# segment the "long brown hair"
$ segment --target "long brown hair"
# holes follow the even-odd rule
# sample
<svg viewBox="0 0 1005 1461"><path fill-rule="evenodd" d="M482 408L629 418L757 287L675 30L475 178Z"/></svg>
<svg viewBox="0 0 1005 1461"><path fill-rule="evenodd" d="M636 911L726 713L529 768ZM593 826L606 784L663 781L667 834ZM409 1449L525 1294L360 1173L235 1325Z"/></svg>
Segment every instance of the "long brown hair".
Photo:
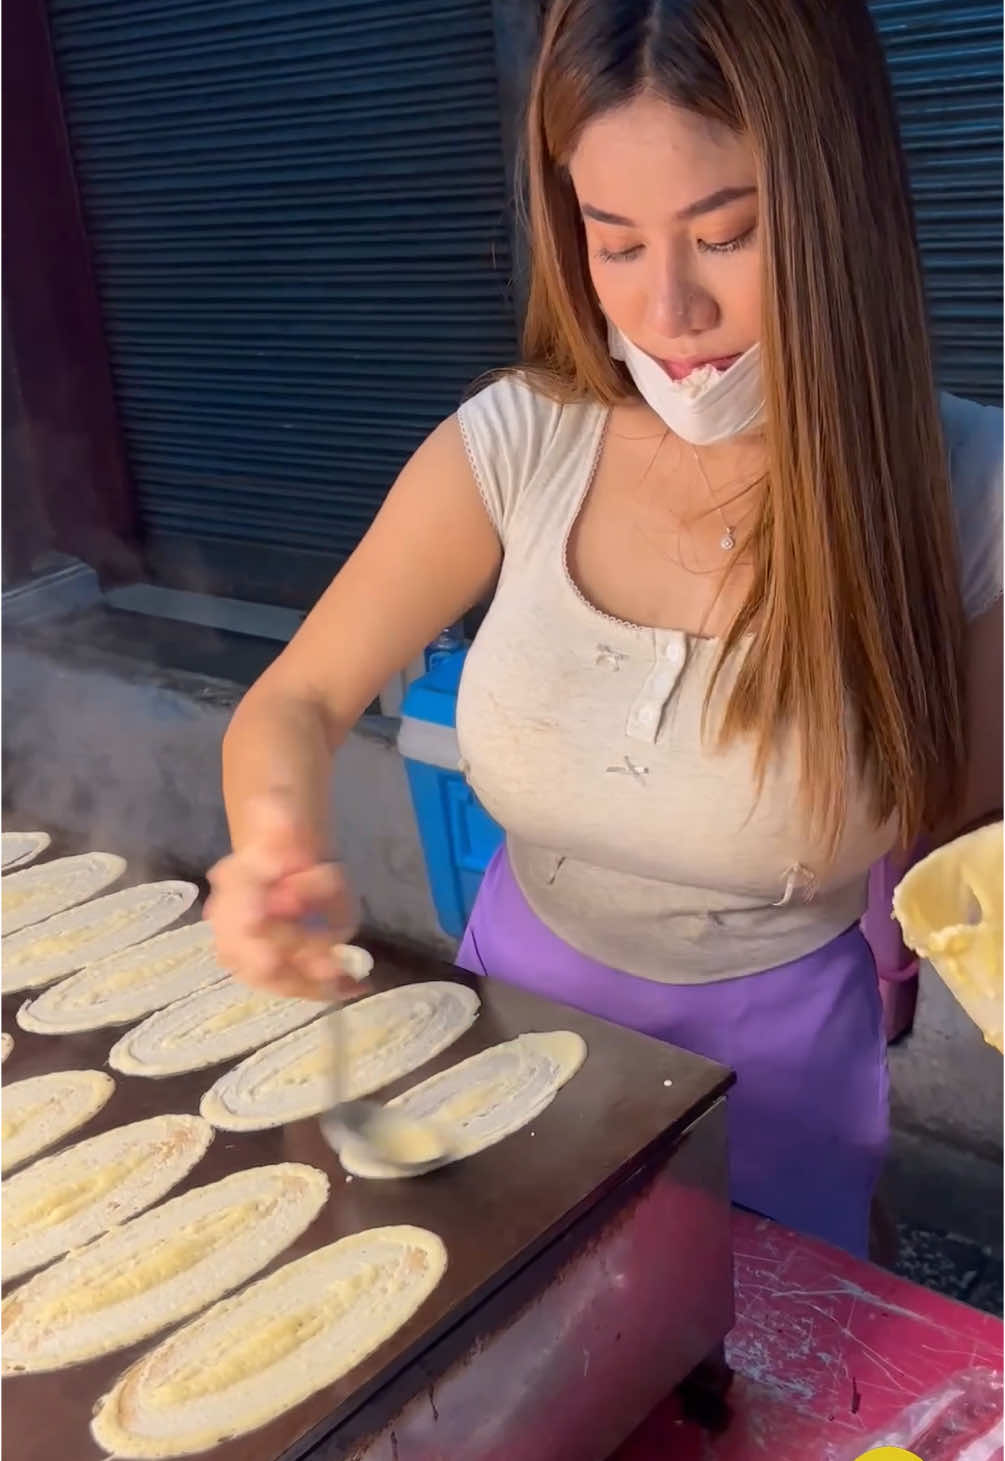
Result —
<svg viewBox="0 0 1005 1461"><path fill-rule="evenodd" d="M794 729L801 747L803 792L812 823L835 849L845 817L850 752L864 773L878 822L895 816L905 845L948 810L962 783L966 757L962 701L963 619L946 457L932 373L923 289L906 174L884 57L864 0L553 0L532 88L526 142L531 274L523 366L543 389L563 399L590 397L612 405L635 391L607 349L605 324L590 278L583 227L566 163L586 122L646 91L750 135L757 157L764 302L761 341L766 403L767 475L763 512L754 536L754 586L723 641L716 677L746 635L752 636L723 709L719 737L754 736L761 777L780 733ZM849 709L858 730L853 749L846 730Z"/></svg>

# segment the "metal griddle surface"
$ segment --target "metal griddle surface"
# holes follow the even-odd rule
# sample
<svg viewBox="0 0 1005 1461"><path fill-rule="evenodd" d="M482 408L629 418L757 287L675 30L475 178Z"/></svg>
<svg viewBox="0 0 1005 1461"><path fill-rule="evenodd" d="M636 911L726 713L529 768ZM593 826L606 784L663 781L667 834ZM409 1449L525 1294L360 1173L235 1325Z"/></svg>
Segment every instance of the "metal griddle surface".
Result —
<svg viewBox="0 0 1005 1461"><path fill-rule="evenodd" d="M350 1375L259 1429L208 1452L214 1461L294 1461L539 1252L573 1220L635 1171L670 1151L680 1133L729 1088L730 1073L701 1059L489 979L474 979L435 960L366 940L377 959L374 991L429 978L451 978L477 989L482 1009L472 1029L436 1060L381 1094L389 1096L446 1066L522 1032L568 1029L580 1032L590 1051L583 1067L532 1125L473 1158L416 1180L349 1183L323 1138L316 1119L254 1134L217 1132L207 1154L169 1197L247 1167L281 1161L305 1162L326 1170L332 1183L330 1199L313 1225L270 1268L362 1228L404 1222L426 1226L443 1237L450 1266L438 1288L410 1322ZM102 1455L87 1427L93 1405L133 1361L163 1338L162 1334L95 1361L45 1375L12 1377L3 1382L3 1454L7 1461L96 1461ZM14 1036L15 1046L3 1068L4 1083L59 1069L101 1068L121 1028L58 1038L29 1034L16 1025L14 1013L25 994L3 1000L2 1027ZM160 1112L197 1112L200 1098L227 1065L159 1081L116 1075L117 1090L104 1110L63 1145Z"/></svg>

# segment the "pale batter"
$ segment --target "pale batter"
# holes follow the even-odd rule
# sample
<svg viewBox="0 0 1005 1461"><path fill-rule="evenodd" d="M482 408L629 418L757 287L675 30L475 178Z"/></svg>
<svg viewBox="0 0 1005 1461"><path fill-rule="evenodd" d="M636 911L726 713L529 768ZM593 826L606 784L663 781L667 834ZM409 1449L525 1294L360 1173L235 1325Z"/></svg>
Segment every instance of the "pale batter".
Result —
<svg viewBox="0 0 1005 1461"><path fill-rule="evenodd" d="M436 1133L444 1133L450 1151L437 1166L475 1154L520 1129L540 1114L583 1063L588 1050L583 1039L572 1031L524 1034L511 1041L493 1046L425 1081L388 1103L387 1109L416 1122L417 1140L425 1140L420 1123L429 1122ZM397 1166L379 1162L361 1142L346 1138L338 1154L346 1172L359 1177L388 1178L403 1175ZM405 1150L405 1161L424 1159Z"/></svg>
<svg viewBox="0 0 1005 1461"><path fill-rule="evenodd" d="M930 962L992 1046L1003 1051L1003 863L1003 828L1000 822L982 828L937 850L910 870L894 893L894 912L909 947Z"/></svg>
<svg viewBox="0 0 1005 1461"><path fill-rule="evenodd" d="M115 1081L103 1072L91 1070L53 1072L17 1081L4 1087L2 1105L2 1144L0 1148L0 1169L5 1172L35 1157L89 1120L103 1108L115 1090Z"/></svg>
<svg viewBox="0 0 1005 1461"><path fill-rule="evenodd" d="M35 1033L57 1035L129 1023L226 977L226 972L214 956L212 929L203 921L171 930L88 966L20 1006L15 1019L21 1027Z"/></svg>
<svg viewBox="0 0 1005 1461"><path fill-rule="evenodd" d="M51 840L48 833L40 832L17 832L0 834L0 870L4 873L31 863L49 846Z"/></svg>
<svg viewBox="0 0 1005 1461"><path fill-rule="evenodd" d="M181 916L194 903L198 890L194 884L181 881L165 881L133 887L90 901L4 938L2 952L2 987L4 994L47 985L91 963L117 953L152 936Z"/></svg>
<svg viewBox="0 0 1005 1461"><path fill-rule="evenodd" d="M327 1200L329 1179L313 1167L289 1163L243 1171L179 1196L130 1221L45 1269L3 1302L3 1374L54 1370L122 1348L185 1318L240 1285L266 1266L309 1226Z"/></svg>
<svg viewBox="0 0 1005 1461"><path fill-rule="evenodd" d="M229 978L172 1003L126 1033L112 1048L107 1061L113 1069L135 1076L159 1077L200 1069L231 1059L318 1018L326 1006L316 1001L288 998L257 992Z"/></svg>
<svg viewBox="0 0 1005 1461"><path fill-rule="evenodd" d="M153 1204L185 1176L204 1154L214 1134L211 1126L196 1115L159 1115L105 1132L37 1162L4 1181L0 1190L3 1207L2 1276L6 1282L82 1245Z"/></svg>
<svg viewBox="0 0 1005 1461"><path fill-rule="evenodd" d="M334 944L331 951L339 963L343 974L359 983L370 976L374 968L374 959L368 951L356 945L342 944Z"/></svg>
<svg viewBox="0 0 1005 1461"><path fill-rule="evenodd" d="M93 897L120 877L126 868L125 859L109 853L94 852L59 859L4 876L1 889L3 935L10 935L25 927L49 918Z"/></svg>
<svg viewBox="0 0 1005 1461"><path fill-rule="evenodd" d="M480 1005L476 994L465 986L447 981L432 981L393 989L364 999L269 1045L224 1074L202 1098L200 1113L217 1127L228 1130L258 1130L317 1115L332 1105L335 1095L333 1055L338 1043L331 1030L332 1021L339 1021L344 1029L341 1044L350 1062L343 1091L345 1099L365 1096L407 1075L449 1047L474 1022Z"/></svg>
<svg viewBox="0 0 1005 1461"><path fill-rule="evenodd" d="M13 1049L14 1043L13 1037L9 1034L5 1032L0 1035L0 1063L4 1062Z"/></svg>
<svg viewBox="0 0 1005 1461"><path fill-rule="evenodd" d="M395 1334L432 1294L446 1269L447 1257L443 1243L435 1234L410 1225L373 1229L343 1239L288 1264L184 1326L132 1366L99 1403L91 1429L96 1442L119 1459L174 1457L209 1449L223 1439L251 1432L322 1388L333 1385Z"/></svg>

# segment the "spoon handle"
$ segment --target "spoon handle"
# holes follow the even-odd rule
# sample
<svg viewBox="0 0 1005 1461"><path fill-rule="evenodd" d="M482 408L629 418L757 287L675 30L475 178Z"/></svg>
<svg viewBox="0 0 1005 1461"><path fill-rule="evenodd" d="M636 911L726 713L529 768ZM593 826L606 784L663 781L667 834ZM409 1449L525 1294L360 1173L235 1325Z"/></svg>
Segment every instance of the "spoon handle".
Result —
<svg viewBox="0 0 1005 1461"><path fill-rule="evenodd" d="M329 989L329 1000L332 1008L330 1014L327 1018L330 1035L329 1049L333 1065L333 1107L338 1107L347 1099L345 1057L345 1048L343 1012L343 1002L337 981L333 981Z"/></svg>
<svg viewBox="0 0 1005 1461"><path fill-rule="evenodd" d="M326 999L331 1008L329 1016L325 1016L329 1033L329 1051L333 1064L332 1087L332 1109L342 1105L346 1097L345 1044L341 1012L344 1004L338 974L325 987ZM304 930L313 933L331 934L330 925L322 913L312 912L302 916L300 923Z"/></svg>

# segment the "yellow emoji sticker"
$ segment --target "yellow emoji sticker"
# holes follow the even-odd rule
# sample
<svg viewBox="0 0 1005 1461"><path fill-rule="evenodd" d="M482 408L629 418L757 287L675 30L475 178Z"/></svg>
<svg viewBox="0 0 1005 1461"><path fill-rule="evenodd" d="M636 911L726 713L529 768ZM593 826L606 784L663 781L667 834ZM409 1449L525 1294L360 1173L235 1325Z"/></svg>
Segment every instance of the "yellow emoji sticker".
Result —
<svg viewBox="0 0 1005 1461"><path fill-rule="evenodd" d="M857 1461L922 1461L919 1457L903 1448L892 1446L882 1446L871 1450L859 1457Z"/></svg>

